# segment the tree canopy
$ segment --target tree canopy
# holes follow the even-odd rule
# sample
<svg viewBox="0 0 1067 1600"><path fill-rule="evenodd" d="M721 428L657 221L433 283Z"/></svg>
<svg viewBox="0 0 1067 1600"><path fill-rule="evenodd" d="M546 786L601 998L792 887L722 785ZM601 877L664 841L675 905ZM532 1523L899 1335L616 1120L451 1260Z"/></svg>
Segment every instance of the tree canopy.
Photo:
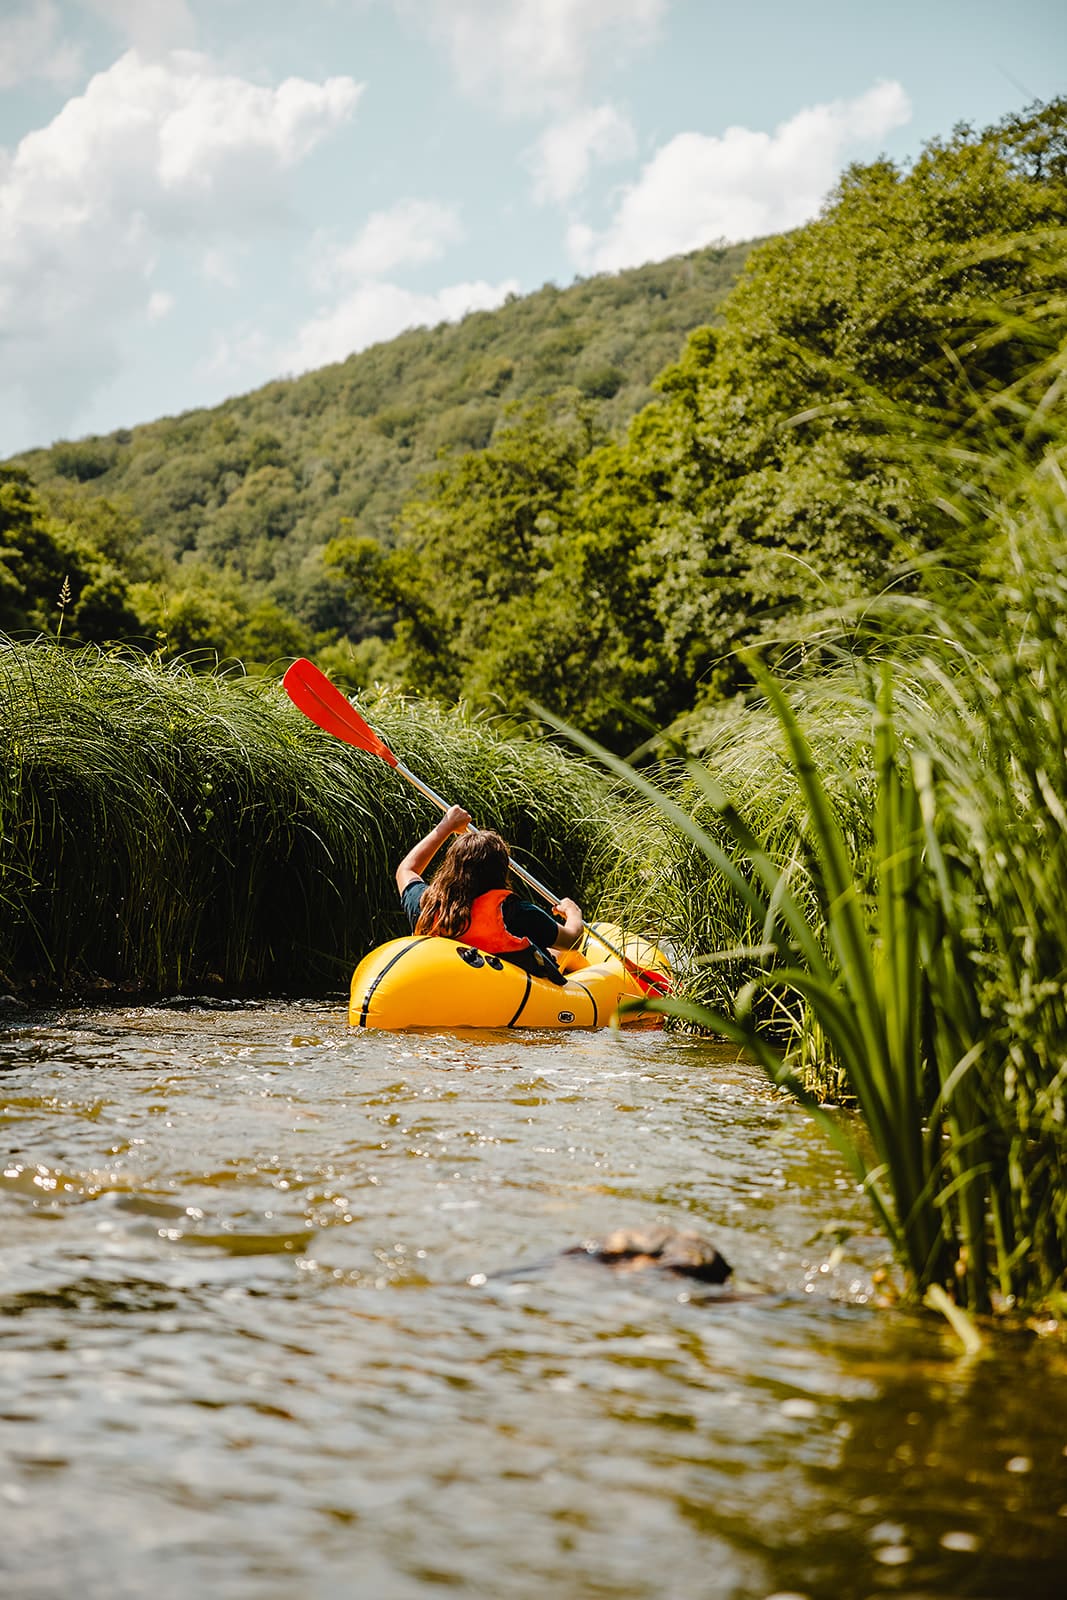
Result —
<svg viewBox="0 0 1067 1600"><path fill-rule="evenodd" d="M737 646L796 630L800 616L872 595L930 553L974 571L987 559L971 524L961 550L954 520L924 490L924 461L950 441L960 450L977 430L1008 426L1027 385L1047 382L1046 365L1064 341L1067 111L1061 102L979 134L965 127L930 145L910 169L882 160L848 169L815 222L757 247L723 309L721 327L698 329L656 382L657 399L637 414L622 437L579 427L581 397L560 395L552 423L543 404L511 418L482 453L446 465L398 521L396 550L382 559L423 615L416 631L393 595L390 672L411 686L521 708L534 697L612 742L622 738L623 706L660 722L744 683ZM361 581L341 547L329 557L355 589Z"/></svg>

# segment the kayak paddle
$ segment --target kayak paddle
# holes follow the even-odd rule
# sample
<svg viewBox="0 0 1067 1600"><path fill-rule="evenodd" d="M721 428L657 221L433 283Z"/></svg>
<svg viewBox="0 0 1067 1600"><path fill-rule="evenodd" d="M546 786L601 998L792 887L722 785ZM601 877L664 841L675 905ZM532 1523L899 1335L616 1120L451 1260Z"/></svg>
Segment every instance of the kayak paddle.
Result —
<svg viewBox="0 0 1067 1600"><path fill-rule="evenodd" d="M283 687L294 705L324 731L355 747L379 756L444 813L450 809L450 803L432 789L407 767L355 709L341 691L309 660L301 658L294 661L283 677ZM659 994L666 992L663 974L639 966L597 932L595 936L647 990ZM509 869L523 882L552 906L558 904L559 897L509 856Z"/></svg>
<svg viewBox="0 0 1067 1600"><path fill-rule="evenodd" d="M293 703L319 727L347 743L381 757L445 814L450 808L450 803L428 786L401 761L378 734L368 725L343 694L314 664L305 659L298 659L288 669L283 678L283 686ZM509 857L509 866L516 876L553 905L558 904L558 897Z"/></svg>

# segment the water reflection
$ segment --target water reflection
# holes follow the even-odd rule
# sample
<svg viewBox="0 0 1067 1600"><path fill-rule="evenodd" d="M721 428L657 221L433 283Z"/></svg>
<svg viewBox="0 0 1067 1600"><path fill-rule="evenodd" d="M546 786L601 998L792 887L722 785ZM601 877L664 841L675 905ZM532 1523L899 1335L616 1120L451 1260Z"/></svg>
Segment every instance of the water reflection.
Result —
<svg viewBox="0 0 1067 1600"><path fill-rule="evenodd" d="M7 1510L0 1562L9 1592L23 1596L430 1596L688 1597L1060 1594L1067 1541L1063 1352L1044 1341L1004 1336L966 1362L935 1318L874 1311L865 1301L884 1249L851 1185L806 1119L728 1051L665 1036L370 1036L351 1033L335 1012L312 1006L217 1009L185 1005L21 1018L0 1037L4 1270L0 1290L0 1504ZM564 1253L587 1237L656 1220L707 1234L735 1267L734 1296L663 1273L618 1273Z"/></svg>

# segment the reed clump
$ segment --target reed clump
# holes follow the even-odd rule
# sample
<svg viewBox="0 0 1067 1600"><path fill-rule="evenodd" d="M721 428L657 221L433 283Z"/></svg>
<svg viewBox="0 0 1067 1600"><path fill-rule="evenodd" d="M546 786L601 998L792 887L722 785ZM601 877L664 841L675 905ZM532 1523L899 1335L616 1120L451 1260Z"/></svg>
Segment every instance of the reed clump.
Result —
<svg viewBox="0 0 1067 1600"><path fill-rule="evenodd" d="M324 735L291 706L278 685L230 671L207 674L133 655L0 640L0 984L15 992L60 995L117 988L150 993L210 986L230 992L331 993L344 985L356 958L377 942L403 932L393 884L394 864L437 815L381 761ZM610 805L602 780L543 741L507 739L487 720L387 697L363 708L415 770L513 841L518 856L566 893L595 893L595 862L610 825Z"/></svg>
<svg viewBox="0 0 1067 1600"><path fill-rule="evenodd" d="M758 875L752 859L736 842L734 828L742 813L750 836L787 877L794 895L814 916L817 897L803 791L782 750L780 725L771 708L761 701L731 707L703 718L689 736L693 755L672 754L642 772L656 781L643 795L637 795L621 823L623 848L613 848L604 861L606 913L631 926L651 929L676 951L686 998L715 1010L732 1007L734 995L763 968L769 956L765 910L751 892ZM790 700L808 735L831 792L854 860L863 861L869 848L872 779L868 712L857 693L853 671L794 686ZM785 1046L806 1049L810 1039L798 998L767 993L759 1003L762 1021ZM677 810L673 819L663 814L664 795ZM706 791L709 771L717 786L713 797ZM717 856L729 858L732 870L725 872ZM823 1058L817 1068L825 1074L830 1065Z"/></svg>

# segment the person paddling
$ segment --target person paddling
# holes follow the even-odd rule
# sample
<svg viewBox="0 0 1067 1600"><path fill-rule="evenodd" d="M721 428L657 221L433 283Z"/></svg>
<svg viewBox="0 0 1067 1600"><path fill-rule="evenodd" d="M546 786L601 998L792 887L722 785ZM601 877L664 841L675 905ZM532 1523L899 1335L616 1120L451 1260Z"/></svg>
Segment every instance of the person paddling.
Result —
<svg viewBox="0 0 1067 1600"><path fill-rule="evenodd" d="M553 909L562 919L562 923L542 908L517 896L508 885L509 847L502 837L493 831L470 831L471 815L460 806L451 806L438 824L408 852L395 871L402 904L414 933L451 938L507 960L527 971L560 984L565 982L551 950L572 948L581 937L584 925L581 909L573 900L562 898ZM421 875L452 835L457 835L431 884Z"/></svg>

